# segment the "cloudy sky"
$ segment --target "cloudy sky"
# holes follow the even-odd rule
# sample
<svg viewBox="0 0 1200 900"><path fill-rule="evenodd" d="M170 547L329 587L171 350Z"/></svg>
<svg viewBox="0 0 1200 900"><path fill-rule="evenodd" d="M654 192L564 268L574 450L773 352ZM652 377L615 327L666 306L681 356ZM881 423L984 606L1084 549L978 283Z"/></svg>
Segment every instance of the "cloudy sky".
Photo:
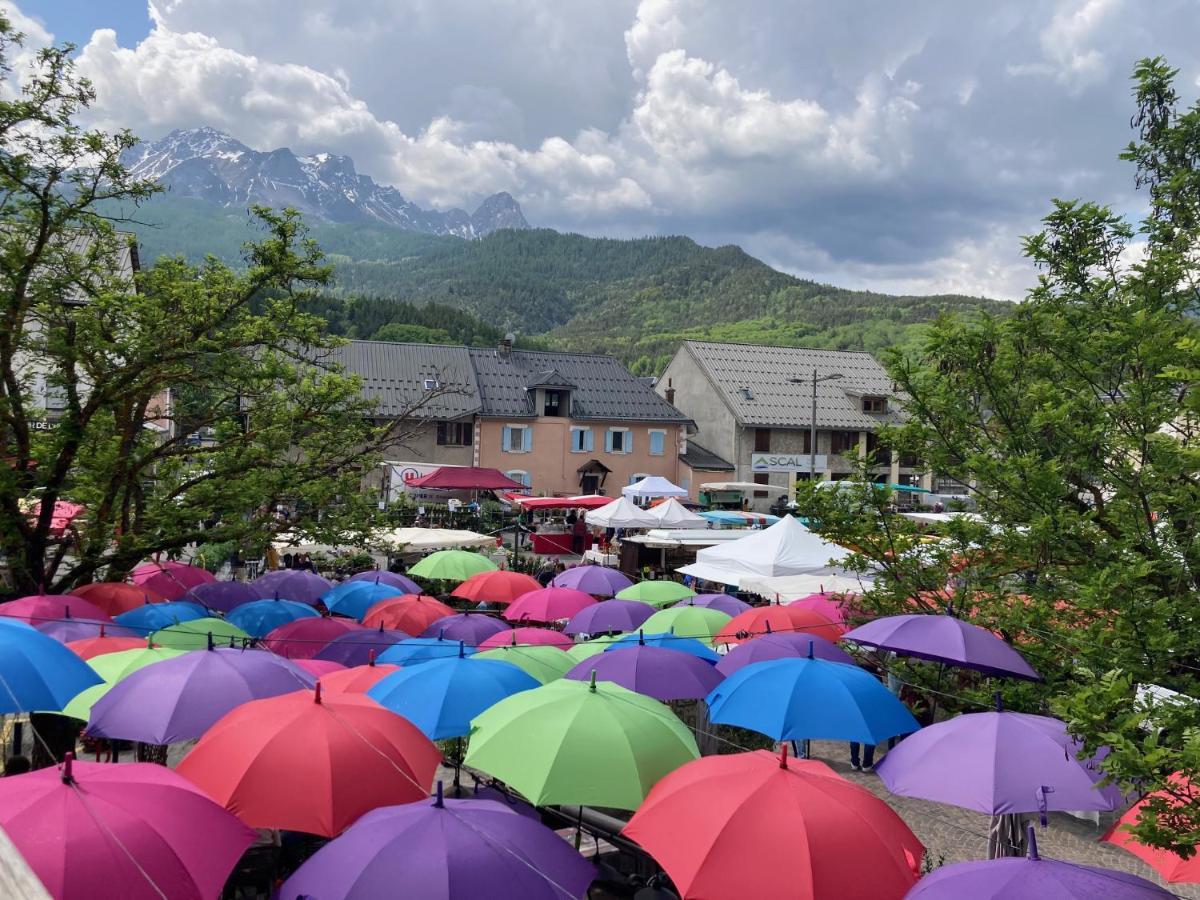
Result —
<svg viewBox="0 0 1200 900"><path fill-rule="evenodd" d="M218 126L254 148L349 153L360 169L427 206L473 205L489 193L506 189L519 199L531 223L598 235L687 234L706 244L736 243L781 269L847 286L916 293L950 291L1018 298L1034 277L1019 253L1019 235L1033 231L1053 196L1094 198L1136 214L1131 172L1115 156L1129 139L1129 71L1140 56L1162 54L1181 69L1180 89L1190 102L1200 91L1200 4L1195 0L911 0L360 0L0 0L34 41L69 40L79 45L79 66L97 85L96 123L156 138L175 127Z"/></svg>

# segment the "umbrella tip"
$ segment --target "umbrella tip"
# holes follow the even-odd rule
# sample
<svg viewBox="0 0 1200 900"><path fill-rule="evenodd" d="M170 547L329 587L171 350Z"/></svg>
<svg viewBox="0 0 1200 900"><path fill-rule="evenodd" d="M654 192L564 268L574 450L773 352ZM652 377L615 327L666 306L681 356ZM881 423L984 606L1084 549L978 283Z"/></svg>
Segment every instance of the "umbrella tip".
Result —
<svg viewBox="0 0 1200 900"><path fill-rule="evenodd" d="M589 688L590 692L595 693L596 691L596 670L592 669L591 671Z"/></svg>
<svg viewBox="0 0 1200 900"><path fill-rule="evenodd" d="M781 751L779 767L786 770L788 767L787 761L788 757L788 742L784 740L781 744Z"/></svg>
<svg viewBox="0 0 1200 900"><path fill-rule="evenodd" d="M322 703L321 690L321 685L319 679L315 684L314 702L318 705Z"/></svg>
<svg viewBox="0 0 1200 900"><path fill-rule="evenodd" d="M207 634L207 648L210 652L215 649L214 644L214 639L213 634L210 630Z"/></svg>
<svg viewBox="0 0 1200 900"><path fill-rule="evenodd" d="M374 667L376 663L376 652L373 648L368 650L368 666Z"/></svg>
<svg viewBox="0 0 1200 900"><path fill-rule="evenodd" d="M639 645L645 645L644 633L644 629L639 629Z"/></svg>
<svg viewBox="0 0 1200 900"><path fill-rule="evenodd" d="M994 703L996 712L1003 712L1004 710L1003 699L1001 691L994 691Z"/></svg>
<svg viewBox="0 0 1200 900"><path fill-rule="evenodd" d="M465 658L465 642L461 640L457 643L459 643L459 658Z"/></svg>
<svg viewBox="0 0 1200 900"><path fill-rule="evenodd" d="M99 630L99 637L105 637L105 624L101 623Z"/></svg>
<svg viewBox="0 0 1200 900"><path fill-rule="evenodd" d="M768 620L765 624L765 632L769 635L772 631L771 623Z"/></svg>
<svg viewBox="0 0 1200 900"><path fill-rule="evenodd" d="M64 784L72 784L74 780L73 775L73 763L76 755L71 751L64 753L63 766L61 773L61 779Z"/></svg>
<svg viewBox="0 0 1200 900"><path fill-rule="evenodd" d="M436 784L436 797L434 805L435 808L444 808L444 798L443 783L440 779Z"/></svg>
<svg viewBox="0 0 1200 900"><path fill-rule="evenodd" d="M1033 824L1026 825L1027 849L1028 858L1032 861L1039 861L1040 857L1037 850L1036 833Z"/></svg>
<svg viewBox="0 0 1200 900"><path fill-rule="evenodd" d="M808 659L814 659L814 641L810 640L808 644Z"/></svg>

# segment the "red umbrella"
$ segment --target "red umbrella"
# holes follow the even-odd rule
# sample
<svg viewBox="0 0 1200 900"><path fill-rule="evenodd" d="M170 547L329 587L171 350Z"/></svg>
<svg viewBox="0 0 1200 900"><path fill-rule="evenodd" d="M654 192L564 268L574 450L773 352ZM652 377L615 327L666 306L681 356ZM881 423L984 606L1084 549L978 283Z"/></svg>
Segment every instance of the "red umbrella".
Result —
<svg viewBox="0 0 1200 900"><path fill-rule="evenodd" d="M574 642L567 636L551 629L531 627L518 627L513 629L497 633L479 644L477 648L479 652L498 647L528 645L545 645L554 646L565 651L573 646Z"/></svg>
<svg viewBox="0 0 1200 900"><path fill-rule="evenodd" d="M552 622L570 618L587 607L593 605L598 601L589 594L575 589L560 587L549 587L528 592L517 597L502 614L504 618L511 621Z"/></svg>
<svg viewBox="0 0 1200 900"><path fill-rule="evenodd" d="M452 592L452 596L473 600L505 605L510 603L523 594L541 589L541 584L529 575L505 570L497 570L478 573L465 580Z"/></svg>
<svg viewBox="0 0 1200 900"><path fill-rule="evenodd" d="M737 615L724 625L713 639L712 644L736 644L772 632L807 632L834 642L839 640L845 629L819 613L802 607L772 604L767 606L753 608Z"/></svg>
<svg viewBox="0 0 1200 900"><path fill-rule="evenodd" d="M110 637L102 635L69 642L65 646L85 661L104 654L133 649L143 649L147 647L147 640L143 638L123 637Z"/></svg>
<svg viewBox="0 0 1200 900"><path fill-rule="evenodd" d="M331 693L365 693L379 681L401 668L398 664L376 663L372 661L367 664L343 669L321 677L322 688Z"/></svg>
<svg viewBox="0 0 1200 900"><path fill-rule="evenodd" d="M782 756L763 750L739 754L710 756L689 762L657 782L622 833L644 847L666 871L682 896L718 900L755 897L792 900L836 897L840 900L900 900L916 882L924 847L898 815L883 801L818 761L787 759L786 744Z"/></svg>
<svg viewBox="0 0 1200 900"><path fill-rule="evenodd" d="M176 770L252 827L291 830L331 837L339 833L370 809L427 798L442 754L413 724L361 694L322 695L319 682L315 692L303 691L246 703L232 710L209 729L178 766Z"/></svg>
<svg viewBox="0 0 1200 900"><path fill-rule="evenodd" d="M147 587L141 587L122 582L97 582L77 587L69 593L87 600L103 610L111 616L115 616L146 604L164 602L167 598Z"/></svg>
<svg viewBox="0 0 1200 900"><path fill-rule="evenodd" d="M279 655L292 659L310 659L331 641L341 635L351 631L363 630L363 626L353 620L341 618L315 618L307 617L287 623L274 629L265 636L263 643L266 648Z"/></svg>
<svg viewBox="0 0 1200 900"><path fill-rule="evenodd" d="M41 594L27 596L0 604L0 615L18 619L33 625L70 618L85 619L103 622L113 622L112 617L102 609L85 599L72 595L48 595Z"/></svg>
<svg viewBox="0 0 1200 900"><path fill-rule="evenodd" d="M207 583L215 582L217 578L203 568L176 562L149 562L138 566L133 570L132 581L136 586L150 588L169 600L181 599L191 588Z"/></svg>
<svg viewBox="0 0 1200 900"><path fill-rule="evenodd" d="M405 594L397 597L389 597L374 604L363 618L363 625L368 628L381 628L403 631L414 637L419 636L425 629L438 620L454 615L456 611L433 597L426 595Z"/></svg>
<svg viewBox="0 0 1200 900"><path fill-rule="evenodd" d="M408 486L426 489L461 490L511 490L520 491L525 489L524 485L507 477L496 469L460 466L444 466L429 474L415 478L408 482Z"/></svg>
<svg viewBox="0 0 1200 900"><path fill-rule="evenodd" d="M319 679L323 679L333 673L344 671L348 668L340 662L311 658L313 659L293 659L294 664Z"/></svg>
<svg viewBox="0 0 1200 900"><path fill-rule="evenodd" d="M1200 855L1193 855L1186 860L1169 850L1150 847L1140 842L1122 826L1135 825L1146 802L1145 797L1118 819L1101 840L1119 846L1138 857L1157 872L1167 883L1200 883ZM1189 788L1188 782L1181 774L1177 773L1169 779L1185 791ZM1169 796L1161 793L1156 796Z"/></svg>

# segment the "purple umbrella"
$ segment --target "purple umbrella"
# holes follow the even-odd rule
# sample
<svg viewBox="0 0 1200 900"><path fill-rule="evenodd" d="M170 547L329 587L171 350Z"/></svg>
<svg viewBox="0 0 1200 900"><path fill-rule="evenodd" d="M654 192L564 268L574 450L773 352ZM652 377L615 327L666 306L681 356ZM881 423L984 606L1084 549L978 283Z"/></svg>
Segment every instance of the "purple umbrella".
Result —
<svg viewBox="0 0 1200 900"><path fill-rule="evenodd" d="M37 623L34 627L39 631L63 643L102 636L113 637L143 637L142 632L110 622L104 622L88 619L67 617L62 620Z"/></svg>
<svg viewBox="0 0 1200 900"><path fill-rule="evenodd" d="M473 647L490 637L511 628L509 624L493 616L479 613L461 613L440 619L430 624L419 637L426 638L441 638L448 641L461 642Z"/></svg>
<svg viewBox="0 0 1200 900"><path fill-rule="evenodd" d="M1078 746L1059 719L1012 712L986 712L961 715L922 729L898 743L875 769L889 790L896 794L951 804L995 816L1013 813L1086 810L1112 811L1123 801L1116 787L1097 788L1102 773L1090 763L1076 758Z"/></svg>
<svg viewBox="0 0 1200 900"><path fill-rule="evenodd" d="M218 581L195 586L186 592L183 599L198 603L210 609L224 612L228 612L241 605L260 599L257 591L249 583L234 581Z"/></svg>
<svg viewBox="0 0 1200 900"><path fill-rule="evenodd" d="M491 800L442 800L440 796L434 800L376 809L364 815L340 836L314 854L284 883L279 893L280 898L318 897L324 900L396 896L400 885L405 895L432 900L462 900L485 897L495 900L559 900L584 897L596 870L552 830Z"/></svg>
<svg viewBox="0 0 1200 900"><path fill-rule="evenodd" d="M384 630L382 627L378 629L365 629L348 632L333 639L311 658L337 662L349 667L368 664L373 653L377 657L387 648L403 640L408 639L412 636L400 630Z"/></svg>
<svg viewBox="0 0 1200 900"><path fill-rule="evenodd" d="M348 581L374 583L397 589L402 593L421 594L423 589L414 581L403 575L385 571L368 571L359 573L351 577Z"/></svg>
<svg viewBox="0 0 1200 900"><path fill-rule="evenodd" d="M855 660L835 644L822 637L801 632L772 632L733 647L715 666L723 676L728 676L749 664L775 659L808 657L810 653L814 658L856 666Z"/></svg>
<svg viewBox="0 0 1200 900"><path fill-rule="evenodd" d="M583 609L569 620L563 630L568 635L584 634L595 635L626 632L636 630L657 611L649 604L634 600L609 599Z"/></svg>
<svg viewBox="0 0 1200 900"><path fill-rule="evenodd" d="M552 586L571 588L597 596L610 597L633 584L632 580L617 570L595 565L582 565L568 569L556 576L551 582Z"/></svg>
<svg viewBox="0 0 1200 900"><path fill-rule="evenodd" d="M723 677L709 662L684 652L641 644L597 654L579 663L564 676L572 680L589 681L594 673L597 680L613 682L632 691L663 701L704 698L722 681Z"/></svg>
<svg viewBox="0 0 1200 900"><path fill-rule="evenodd" d="M734 616L751 609L751 605L726 594L702 594L686 598L674 604L675 607L691 606L714 609L729 615Z"/></svg>
<svg viewBox="0 0 1200 900"><path fill-rule="evenodd" d="M1041 681L1041 677L1019 653L991 632L950 615L932 614L907 614L876 619L846 633L843 639L863 645L891 651L898 654L974 670L991 675Z"/></svg>
<svg viewBox="0 0 1200 900"><path fill-rule="evenodd" d="M332 588L332 583L320 576L307 571L297 570L279 570L270 572L255 579L251 585L256 594L256 599L272 599L276 597L302 602L315 606L323 594Z"/></svg>
<svg viewBox="0 0 1200 900"><path fill-rule="evenodd" d="M1157 900L1175 897L1172 893L1146 880L1128 873L1039 857L1034 830L1031 825L1028 829L1029 857L964 862L941 867L924 877L906 896L907 900L1024 900L1028 898L1092 898L1096 900Z"/></svg>
<svg viewBox="0 0 1200 900"><path fill-rule="evenodd" d="M147 666L121 680L93 705L87 731L89 735L163 745L199 737L230 710L244 703L312 687L316 679L287 660L264 650L219 648L191 652Z"/></svg>

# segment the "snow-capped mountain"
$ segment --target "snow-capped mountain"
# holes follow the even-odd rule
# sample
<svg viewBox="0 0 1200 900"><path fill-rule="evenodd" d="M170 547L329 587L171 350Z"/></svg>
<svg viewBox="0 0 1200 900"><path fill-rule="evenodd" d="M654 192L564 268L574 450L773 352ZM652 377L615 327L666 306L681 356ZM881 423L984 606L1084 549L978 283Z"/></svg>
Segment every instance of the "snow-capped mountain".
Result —
<svg viewBox="0 0 1200 900"><path fill-rule="evenodd" d="M377 223L405 230L469 238L480 237L500 229L529 229L517 201L507 193L497 193L485 199L473 215L457 208L444 211L425 210L405 198L393 187L379 184L368 176L357 173L350 157L326 154L302 157L283 147L269 152L255 151L225 133L206 127L174 131L155 142L143 143L128 151L123 160L136 177L156 179L174 195L196 198L224 206L244 206L256 203L279 208L291 206L311 217L327 221Z"/></svg>

